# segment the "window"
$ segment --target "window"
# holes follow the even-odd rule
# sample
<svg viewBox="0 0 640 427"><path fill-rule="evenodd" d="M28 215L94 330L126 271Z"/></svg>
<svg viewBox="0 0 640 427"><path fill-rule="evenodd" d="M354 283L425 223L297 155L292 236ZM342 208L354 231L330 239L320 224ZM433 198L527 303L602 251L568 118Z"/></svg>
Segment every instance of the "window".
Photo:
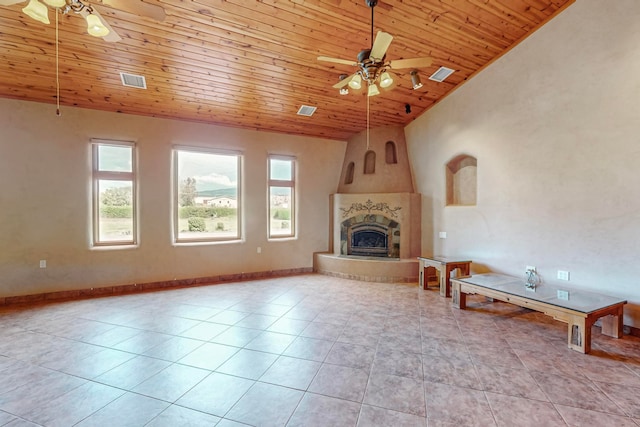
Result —
<svg viewBox="0 0 640 427"><path fill-rule="evenodd" d="M290 157L278 156L269 156L269 238L293 237L295 234L295 159Z"/></svg>
<svg viewBox="0 0 640 427"><path fill-rule="evenodd" d="M93 139L92 144L93 218L93 246L130 245L136 244L137 238L135 167L135 148L133 143L98 140Z"/></svg>
<svg viewBox="0 0 640 427"><path fill-rule="evenodd" d="M176 242L208 242L236 240L241 238L241 225L240 181L241 155L236 152L206 151L202 149L178 148L174 150L174 234Z"/></svg>

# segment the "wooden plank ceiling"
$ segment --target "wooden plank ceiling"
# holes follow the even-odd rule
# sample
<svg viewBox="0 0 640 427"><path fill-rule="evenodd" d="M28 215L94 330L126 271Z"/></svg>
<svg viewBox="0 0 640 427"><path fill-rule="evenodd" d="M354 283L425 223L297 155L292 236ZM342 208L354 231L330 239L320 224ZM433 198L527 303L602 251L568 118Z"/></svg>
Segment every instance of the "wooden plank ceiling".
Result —
<svg viewBox="0 0 640 427"><path fill-rule="evenodd" d="M94 6L123 39L113 44L87 34L85 20L77 14L59 14L59 78L61 110L70 105L86 108L223 125L227 126L345 140L367 127L367 97L364 93L341 95L331 86L339 81L339 74L350 74L356 71L354 66L317 61L320 55L356 61L357 53L371 45L371 10L363 0L125 0L130 3L142 2L163 7L167 18L159 21L111 6L107 0L82 0ZM412 90L408 69L398 71L399 85L370 99L370 127L406 124L547 22L575 0L381 0L374 10L375 31L382 30L395 36L386 54L390 60L428 56L433 58L433 65L419 70L424 87ZM0 8L0 97L56 103L56 54L54 9L50 8L51 25L45 25L23 14L26 1ZM147 90L123 87L119 72L142 75L146 77ZM441 66L452 68L456 72L441 84L427 79ZM315 106L318 110L311 118L295 115L301 105Z"/></svg>

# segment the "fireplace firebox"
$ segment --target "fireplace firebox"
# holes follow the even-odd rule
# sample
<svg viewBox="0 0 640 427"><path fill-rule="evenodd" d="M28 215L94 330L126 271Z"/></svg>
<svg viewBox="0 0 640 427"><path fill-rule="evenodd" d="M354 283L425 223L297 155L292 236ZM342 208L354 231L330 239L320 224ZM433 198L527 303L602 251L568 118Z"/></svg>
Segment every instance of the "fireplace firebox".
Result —
<svg viewBox="0 0 640 427"><path fill-rule="evenodd" d="M341 236L342 248L341 253L345 255L371 257L398 258L399 254L400 223L381 215L369 214L367 215L358 215L343 221L342 225Z"/></svg>

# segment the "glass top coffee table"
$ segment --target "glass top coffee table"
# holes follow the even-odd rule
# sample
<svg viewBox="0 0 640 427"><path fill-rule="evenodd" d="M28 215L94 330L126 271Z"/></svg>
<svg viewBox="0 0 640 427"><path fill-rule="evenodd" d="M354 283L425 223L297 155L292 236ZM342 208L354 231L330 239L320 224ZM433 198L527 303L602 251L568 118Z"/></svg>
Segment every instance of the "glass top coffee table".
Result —
<svg viewBox="0 0 640 427"><path fill-rule="evenodd" d="M585 291L542 284L530 290L525 285L525 279L494 273L487 273L451 279L453 305L461 309L466 309L466 295L471 294L477 294L507 302L544 313L568 324L568 347L586 354L591 351L591 328L596 320L602 318L602 333L615 338L621 338L623 330L623 306L628 302L620 298Z"/></svg>

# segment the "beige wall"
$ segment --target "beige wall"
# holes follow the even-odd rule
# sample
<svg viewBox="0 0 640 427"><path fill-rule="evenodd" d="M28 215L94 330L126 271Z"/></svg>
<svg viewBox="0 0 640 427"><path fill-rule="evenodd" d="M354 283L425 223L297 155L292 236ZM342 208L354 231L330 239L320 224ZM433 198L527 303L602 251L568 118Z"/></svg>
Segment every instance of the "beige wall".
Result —
<svg viewBox="0 0 640 427"><path fill-rule="evenodd" d="M640 3L636 0L579 0L552 21L405 129L418 192L423 193L423 251L472 258L476 271L492 270L522 276L526 265L536 266L545 281L588 289L627 298L625 324L640 327ZM445 207L445 163L462 152L477 157L477 207ZM557 269L570 271L570 283L557 281ZM447 239L438 239L438 231L447 231Z"/></svg>
<svg viewBox="0 0 640 427"><path fill-rule="evenodd" d="M373 193L414 193L414 185L406 145L404 130L402 126L386 126L370 129L369 141L367 141L367 134L366 130L355 135L348 140L338 191L340 193L350 193L354 194ZM376 154L375 163L375 174L364 174L365 155L368 151L372 151ZM386 163L386 144L390 141L396 145L396 163ZM349 162L354 162L354 175L352 184L345 184L347 169Z"/></svg>
<svg viewBox="0 0 640 427"><path fill-rule="evenodd" d="M329 195L336 191L347 142L299 137L63 107L61 117L55 116L55 106L0 98L0 296L8 296L187 278L312 267L314 252L327 250L329 246ZM244 152L245 242L191 246L173 246L171 233L170 158L172 144L208 147L230 148ZM113 250L91 250L90 245L90 138L100 138L136 141L138 149L140 244L137 248ZM267 240L266 181L268 153L295 155L298 160L298 239L275 242ZM39 269L40 259L47 259L47 269Z"/></svg>

